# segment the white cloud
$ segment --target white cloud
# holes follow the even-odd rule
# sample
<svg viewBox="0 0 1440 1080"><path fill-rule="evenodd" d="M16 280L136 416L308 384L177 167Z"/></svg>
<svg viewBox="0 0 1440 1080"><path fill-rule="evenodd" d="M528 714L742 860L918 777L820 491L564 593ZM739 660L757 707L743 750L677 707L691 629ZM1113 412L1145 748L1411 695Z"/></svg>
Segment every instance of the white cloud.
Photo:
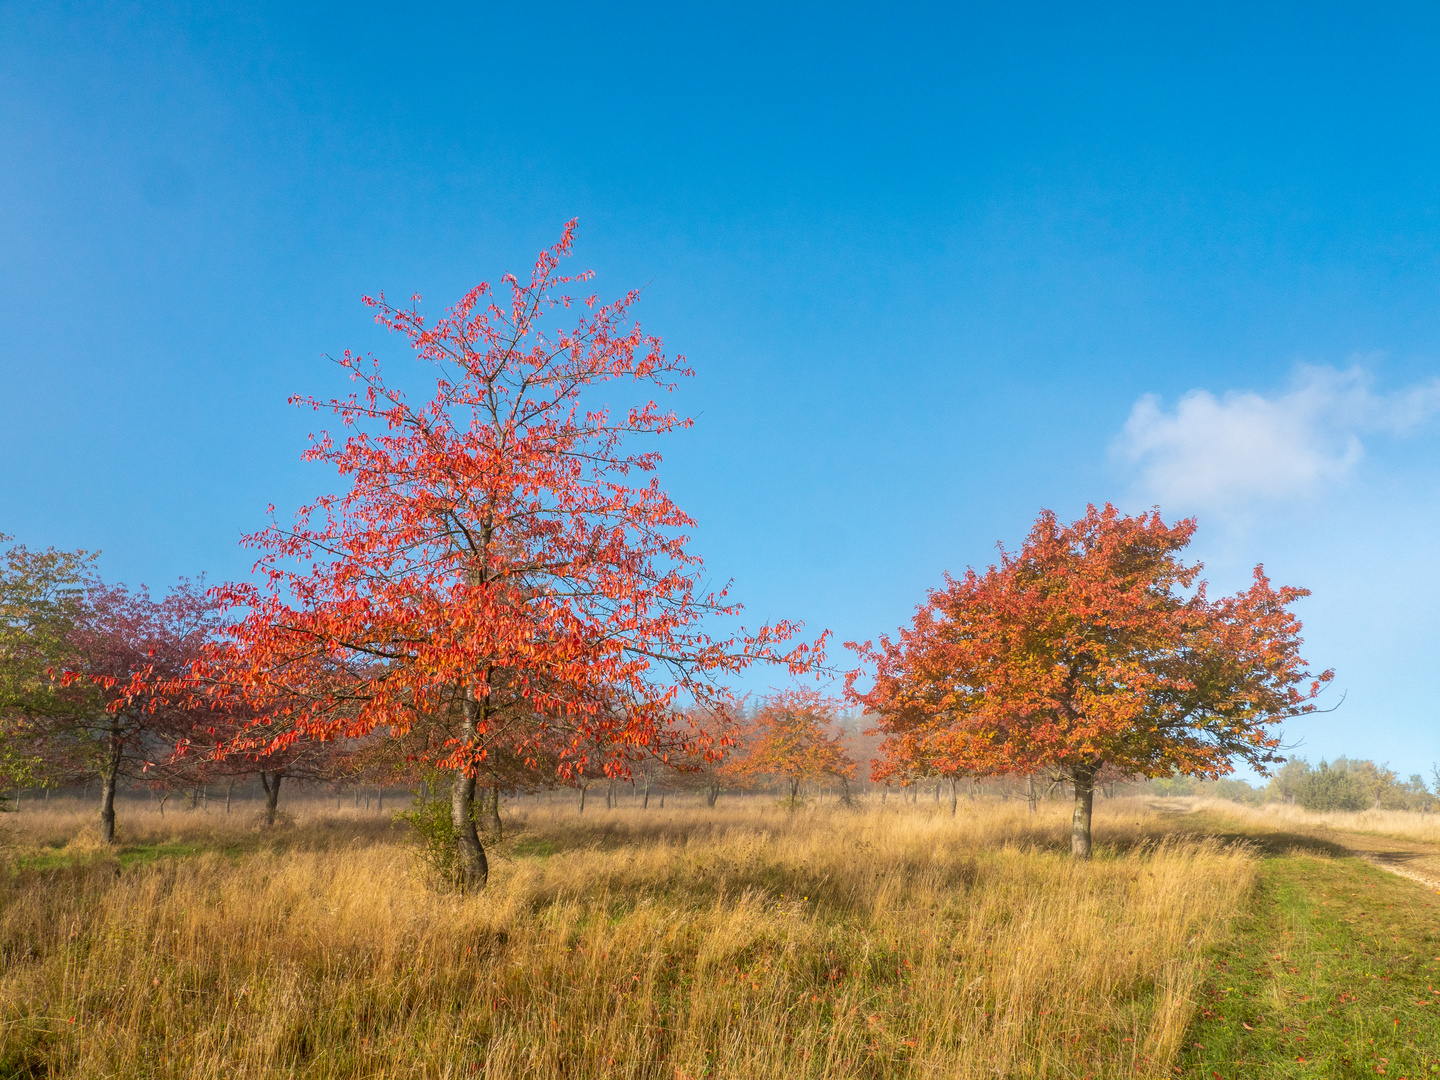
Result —
<svg viewBox="0 0 1440 1080"><path fill-rule="evenodd" d="M1218 398L1208 391L1194 390L1183 396L1172 411L1165 411L1159 398L1149 394L1136 402L1112 452L1135 469L1143 495L1168 507L1234 510L1256 502L1308 497L1344 479L1365 456L1361 436L1375 433L1404 434L1440 412L1440 378L1389 395L1374 393L1368 373L1359 366L1343 371L1327 367L1298 367L1290 390L1271 396L1233 390Z"/></svg>

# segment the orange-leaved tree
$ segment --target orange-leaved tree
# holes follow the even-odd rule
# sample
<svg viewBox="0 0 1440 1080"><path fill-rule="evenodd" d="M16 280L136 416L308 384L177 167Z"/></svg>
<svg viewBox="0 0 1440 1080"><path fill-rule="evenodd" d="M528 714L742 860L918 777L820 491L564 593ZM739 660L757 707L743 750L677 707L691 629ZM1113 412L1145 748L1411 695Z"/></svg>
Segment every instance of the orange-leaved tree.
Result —
<svg viewBox="0 0 1440 1080"><path fill-rule="evenodd" d="M1127 517L1108 504L1065 526L1044 510L1020 550L979 574L972 569L933 592L896 639L851 646L873 667L874 684L866 693L857 690L858 669L846 683L850 699L877 716L890 755L974 775L1054 773L1075 785L1072 852L1088 857L1094 783L1103 766L1150 777L1179 773L1208 777L1229 773L1237 759L1260 769L1279 760L1274 726L1283 719L1315 711L1313 700L1334 673L1312 674L1299 654L1301 625L1289 608L1307 590L1273 587L1257 565L1250 589L1212 601L1195 565L1178 557L1196 531L1193 518L1167 526L1157 512Z"/></svg>
<svg viewBox="0 0 1440 1080"><path fill-rule="evenodd" d="M338 361L360 389L342 400L293 399L338 416L347 436L314 438L305 457L334 464L349 486L302 509L293 528L271 527L247 540L261 552L262 583L227 585L223 599L246 612L226 644L196 673L214 695L243 695L263 719L249 737L279 748L301 738L361 737L382 728L400 736L420 725L444 735L426 739L428 763L454 771L450 808L463 886L483 886L489 869L474 821L474 793L492 747L562 780L578 775L627 776L638 757L693 754L705 736L675 728L672 715L683 704L724 711L726 679L756 661L779 662L799 673L818 661L823 643L795 643L799 623L782 622L716 637L708 620L739 611L725 591L704 592L701 560L687 548L691 521L658 485L652 438L691 424L647 397L690 371L628 317L636 292L610 303L568 295L592 277L558 272L572 245L573 220L557 245L541 254L528 281L505 275L503 300L482 283L433 323L417 310L366 297L379 323L407 338L417 357L436 368L434 397L417 405L383 377L378 361L347 352ZM637 392L636 403L611 412L596 397L608 384Z"/></svg>
<svg viewBox="0 0 1440 1080"><path fill-rule="evenodd" d="M836 723L839 703L809 688L800 688L771 695L762 701L753 719L744 753L726 766L741 776L768 776L782 779L788 786L790 805L795 806L801 782L836 778L844 785L855 775L856 765L844 748L846 734Z"/></svg>

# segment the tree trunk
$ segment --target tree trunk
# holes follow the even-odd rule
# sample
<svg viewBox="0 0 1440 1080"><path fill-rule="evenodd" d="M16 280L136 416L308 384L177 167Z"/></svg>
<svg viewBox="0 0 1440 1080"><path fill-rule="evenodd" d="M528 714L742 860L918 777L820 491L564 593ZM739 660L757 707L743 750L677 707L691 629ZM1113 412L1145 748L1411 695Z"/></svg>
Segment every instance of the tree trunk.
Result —
<svg viewBox="0 0 1440 1080"><path fill-rule="evenodd" d="M489 812L490 822L497 840L502 839L502 822L500 814L501 790L498 783L491 788L491 797L489 801Z"/></svg>
<svg viewBox="0 0 1440 1080"><path fill-rule="evenodd" d="M1027 790L1026 794L1030 813L1033 814L1037 811L1037 804L1039 797L1039 793L1035 785L1033 774L1027 778Z"/></svg>
<svg viewBox="0 0 1440 1080"><path fill-rule="evenodd" d="M377 787L377 814L383 813L383 803L384 787Z"/></svg>
<svg viewBox="0 0 1440 1080"><path fill-rule="evenodd" d="M958 781L953 778L950 781L950 795L951 793L950 806L952 816L957 815L958 797Z"/></svg>
<svg viewBox="0 0 1440 1080"><path fill-rule="evenodd" d="M265 825L272 828L275 824L278 808L278 802L283 774L279 772L268 773L263 770L259 773L262 786L266 794Z"/></svg>
<svg viewBox="0 0 1440 1080"><path fill-rule="evenodd" d="M233 790L235 786L235 780L231 779L227 785L226 800L225 808L227 815L231 812L231 806Z"/></svg>
<svg viewBox="0 0 1440 1080"><path fill-rule="evenodd" d="M648 809L648 804L650 793L651 782L649 777L646 777L643 798L642 809Z"/></svg>
<svg viewBox="0 0 1440 1080"><path fill-rule="evenodd" d="M883 807L885 805L888 794L888 784L882 787L882 794L881 803Z"/></svg>
<svg viewBox="0 0 1440 1080"><path fill-rule="evenodd" d="M1098 770L1093 767L1076 770L1072 777L1075 794L1075 802L1072 827L1072 856L1087 860L1091 854L1091 830L1095 775Z"/></svg>
<svg viewBox="0 0 1440 1080"><path fill-rule="evenodd" d="M711 783L707 790L706 802L708 807L713 808L717 802L721 789L718 783Z"/></svg>
<svg viewBox="0 0 1440 1080"><path fill-rule="evenodd" d="M665 790L662 788L660 795L660 808L663 809L664 808L665 794Z"/></svg>
<svg viewBox="0 0 1440 1080"><path fill-rule="evenodd" d="M108 752L104 761L101 782L101 823L102 841L107 844L113 844L115 840L115 813L114 804L122 751L121 737L118 727L112 727L110 735Z"/></svg>
<svg viewBox="0 0 1440 1080"><path fill-rule="evenodd" d="M793 811L796 805L799 786L800 781L798 777L793 777L790 779L789 802L790 807Z"/></svg>
<svg viewBox="0 0 1440 1080"><path fill-rule="evenodd" d="M610 810L614 807L615 799L615 782L613 778L608 781L606 792L606 809Z"/></svg>
<svg viewBox="0 0 1440 1080"><path fill-rule="evenodd" d="M586 792L588 788L588 784L580 784L580 797L578 811L582 815L585 805Z"/></svg>
<svg viewBox="0 0 1440 1080"><path fill-rule="evenodd" d="M488 878L488 862L480 840L474 814L474 803L476 780L473 764L465 760L456 775L452 790L452 825L455 832L459 859L460 887L465 891L484 888ZM475 698L473 687L466 686L462 709L462 737L467 750L475 744L479 727L477 721L484 705Z"/></svg>

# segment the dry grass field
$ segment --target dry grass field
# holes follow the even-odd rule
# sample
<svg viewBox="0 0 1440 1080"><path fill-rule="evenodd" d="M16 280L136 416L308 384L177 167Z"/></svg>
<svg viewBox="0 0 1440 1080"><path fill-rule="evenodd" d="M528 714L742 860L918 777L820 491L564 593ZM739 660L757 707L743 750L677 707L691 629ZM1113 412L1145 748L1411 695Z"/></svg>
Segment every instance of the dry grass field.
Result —
<svg viewBox="0 0 1440 1080"><path fill-rule="evenodd" d="M958 817L930 804L786 809L763 800L676 807L659 810L511 806L486 893L464 898L432 888L402 826L385 817L315 802L269 832L241 813L124 811L120 852L99 850L90 810L28 807L0 822L0 1077L302 1077L768 1078L1169 1076L1192 1018L1208 955L1254 892L1259 857L1246 847L1173 832L1174 817L1134 800L1101 801L1096 813L1097 857L1087 865L1069 859L1064 804L962 803Z"/></svg>
<svg viewBox="0 0 1440 1080"><path fill-rule="evenodd" d="M1187 808L1222 813L1267 830L1331 830L1440 844L1440 814L1392 810L1313 812L1291 804L1271 803L1253 807L1225 800L1202 799L1180 800Z"/></svg>

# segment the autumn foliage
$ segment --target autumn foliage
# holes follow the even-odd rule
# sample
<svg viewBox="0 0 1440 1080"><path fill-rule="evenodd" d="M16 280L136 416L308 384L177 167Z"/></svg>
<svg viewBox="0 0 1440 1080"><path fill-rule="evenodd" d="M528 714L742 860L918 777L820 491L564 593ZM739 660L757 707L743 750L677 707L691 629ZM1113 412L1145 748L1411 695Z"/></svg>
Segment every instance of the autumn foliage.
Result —
<svg viewBox="0 0 1440 1080"><path fill-rule="evenodd" d="M175 752L198 724L210 720L211 710L165 692L166 685L185 676L219 628L216 602L201 585L183 580L158 600L143 586L134 590L89 578L67 635L64 661L53 670L57 688L55 705L35 717L36 746L50 776L62 782L96 774L101 782L101 836L106 843L115 841L115 794L122 778L146 785L166 785L183 779L188 763L178 760Z"/></svg>
<svg viewBox="0 0 1440 1080"><path fill-rule="evenodd" d="M201 673L212 695L243 698L263 718L249 737L278 749L301 739L359 738L379 729L410 738L419 758L456 773L453 809L468 884L483 884L487 868L471 815L475 784L494 754L562 779L601 772L625 777L639 758L694 754L704 737L672 723L680 705L723 713L726 678L757 661L780 662L796 673L815 662L818 647L793 643L799 624L784 622L712 638L709 620L739 611L724 591L703 591L701 560L687 548L691 520L658 485L652 439L691 424L645 396L669 391L688 369L629 319L636 292L609 303L569 294L591 278L558 272L572 244L573 221L556 247L541 254L527 282L506 274L503 300L482 283L432 324L417 309L366 298L379 323L406 338L417 357L435 369L435 394L419 405L386 380L377 361L347 352L338 361L360 389L337 400L294 399L301 405L336 414L346 435L315 437L305 457L333 465L349 486L302 509L295 527L272 526L247 541L260 550L261 583L229 585L222 599L248 614ZM595 403L600 386L640 389L638 403L613 412Z"/></svg>
<svg viewBox="0 0 1440 1080"><path fill-rule="evenodd" d="M856 765L843 746L845 735L835 724L840 703L808 688L800 688L775 694L762 701L752 721L744 750L726 767L741 778L768 777L782 780L787 786L791 805L795 804L802 782L838 780L844 785L855 775Z"/></svg>
<svg viewBox="0 0 1440 1080"><path fill-rule="evenodd" d="M1276 723L1315 710L1314 700L1333 673L1311 674L1299 654L1301 625L1289 608L1307 590L1273 587L1258 566L1249 590L1211 600L1196 565L1178 557L1196 529L1189 518L1167 527L1157 512L1127 517L1108 504L1065 526L1043 511L1021 549L981 573L971 570L932 593L897 638L854 646L875 672L870 690L857 689L860 672L852 673L847 693L877 718L888 755L905 767L971 775L1051 773L1073 782L1077 796L1073 850L1089 855L1092 788L1102 767L1150 777L1181 773L1212 778L1231 771L1237 758L1262 769L1277 759Z"/></svg>

